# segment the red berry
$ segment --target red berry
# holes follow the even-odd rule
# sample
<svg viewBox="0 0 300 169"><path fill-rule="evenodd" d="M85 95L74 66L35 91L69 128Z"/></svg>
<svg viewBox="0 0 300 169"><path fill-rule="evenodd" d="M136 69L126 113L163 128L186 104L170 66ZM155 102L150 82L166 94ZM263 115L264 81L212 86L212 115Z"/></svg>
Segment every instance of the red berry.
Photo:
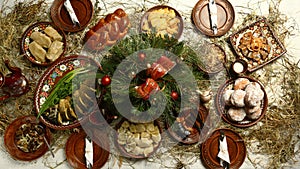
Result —
<svg viewBox="0 0 300 169"><path fill-rule="evenodd" d="M177 100L179 97L178 93L174 91L171 93L171 96L173 100Z"/></svg>
<svg viewBox="0 0 300 169"><path fill-rule="evenodd" d="M111 81L111 79L108 75L104 75L106 76L102 77L101 82L102 85L105 86L106 86L110 85Z"/></svg>

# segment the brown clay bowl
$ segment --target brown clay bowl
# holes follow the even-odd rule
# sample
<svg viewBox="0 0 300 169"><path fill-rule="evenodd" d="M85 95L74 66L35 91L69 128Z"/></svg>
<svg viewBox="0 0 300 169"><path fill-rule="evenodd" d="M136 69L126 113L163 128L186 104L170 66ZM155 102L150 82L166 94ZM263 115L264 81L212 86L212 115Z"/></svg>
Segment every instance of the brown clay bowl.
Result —
<svg viewBox="0 0 300 169"><path fill-rule="evenodd" d="M183 30L183 20L181 16L177 10L169 6L163 5L157 5L159 6L155 6L146 11L142 17L140 24L140 31L143 32L142 27L144 23L144 22L148 22L148 17L151 12L161 9L166 9L173 10L175 12L176 18L177 18L181 21L178 24L178 30L177 34L174 34L176 39L179 39L182 34ZM151 30L151 27L150 28Z"/></svg>
<svg viewBox="0 0 300 169"><path fill-rule="evenodd" d="M91 65L100 68L100 66L95 60L91 58L86 56L76 55L72 55L58 60L49 67L41 77L38 83L35 94L34 100L34 104L37 115L38 114L40 110L41 105L44 103L48 96L51 92L51 89L57 84L60 79L70 71L80 67L85 66ZM85 122L88 120L88 116L83 116L82 118L78 119L67 125L64 125L56 124L46 119L44 115L40 115L40 121L50 128L58 130L65 130L74 128L80 126L80 124ZM95 109L97 106L96 101L96 97L95 100Z"/></svg>
<svg viewBox="0 0 300 169"><path fill-rule="evenodd" d="M219 150L219 145L220 131L223 131L226 137L230 161L230 166L228 166L232 169L238 169L243 163L245 159L247 150L246 151L246 146L241 136L237 133L230 129L216 129L212 134L201 146L201 159L204 165L205 166L210 169L223 169L223 168L220 164L220 158L217 157Z"/></svg>
<svg viewBox="0 0 300 169"><path fill-rule="evenodd" d="M224 92L226 88L227 89L231 88L233 85L236 79L232 79L228 80L222 85L220 87L218 90L215 100L217 111L224 121L236 127L244 128L249 127L254 125L261 120L264 116L267 110L268 105L268 101L267 94L265 90L263 85L258 81L250 77L242 76L237 77L240 78L245 78L249 79L250 82L256 82L260 85L262 90L264 93L264 98L263 98L261 106L262 112L259 118L255 120L248 119L247 116L243 121L239 122L236 122L231 120L226 113L226 111L228 108L225 104L222 98Z"/></svg>
<svg viewBox="0 0 300 169"><path fill-rule="evenodd" d="M69 164L75 169L86 169L85 148L85 139L87 135L82 129L79 133L73 133L69 138L67 141L65 149L66 153L66 157ZM109 151L105 150L109 147L109 143L107 139L104 139L108 137L106 135L102 135L101 138L92 138L94 139L92 140L97 139L95 143L93 140L93 169L98 169L104 166L107 161L109 156Z"/></svg>
<svg viewBox="0 0 300 169"><path fill-rule="evenodd" d="M92 0L71 0L70 2L78 20L80 24L81 25L74 25L64 5L65 0L55 0L52 5L50 11L51 19L53 20L54 24L61 28L63 30L67 32L76 32L81 31L86 28L86 27L90 22L92 18L93 14L93 5L91 1Z"/></svg>
<svg viewBox="0 0 300 169"><path fill-rule="evenodd" d="M188 135L185 137L180 136L176 131L174 131L170 125L171 124L166 123L166 127L171 137L173 137L175 140L179 142L187 145L192 144L198 143L200 140L200 134L198 130L200 130L195 127L196 123L193 128L198 131L195 133L191 133L193 134ZM199 119L197 117L196 121L201 124L205 124L204 123L206 120L208 115L208 111L206 107L203 105L199 104L199 107L198 111L193 111L190 113L197 113L199 114L193 116L199 116ZM200 128L201 130L203 126ZM202 121L198 121L200 120Z"/></svg>
<svg viewBox="0 0 300 169"><path fill-rule="evenodd" d="M29 50L29 46L28 46L32 41L32 39L30 39L30 36L34 30L35 31L43 32L44 30L47 26L51 26L58 31L59 34L63 37L63 41L62 42L64 43L63 52L59 57L62 57L64 54L67 46L66 37L65 33L58 27L56 26L51 22L38 22L28 27L22 36L20 49L22 54L31 62L36 65L43 66L48 66L52 64L53 62L48 61L44 62L39 62L41 61L36 60Z"/></svg>
<svg viewBox="0 0 300 169"><path fill-rule="evenodd" d="M153 152L146 156L144 155L135 155L127 152L123 146L119 144L117 140L118 140L118 135L117 131L121 126L124 121L128 121L131 125L132 122L131 122L124 118L122 118L120 122L117 124L115 128L116 128L116 134L114 138L114 141L116 146L120 152L121 155L128 158L137 159L144 159L149 157L155 153L159 147L161 143L161 140L155 148L154 146ZM158 128L160 131L160 133L162 133L162 129L158 121L156 119L154 122L155 127L156 126L158 126ZM135 124L137 124L138 123L133 123Z"/></svg>
<svg viewBox="0 0 300 169"><path fill-rule="evenodd" d="M226 55L226 54L223 48L219 45L218 44L205 42L201 48L201 50L204 50L198 55L202 55L202 57L200 58L202 61L202 65L198 65L198 68L208 74L215 74L225 69L225 63L227 62ZM218 58L218 56L212 56L210 55L212 50L216 50L214 51L218 53L216 54L222 55L222 58ZM209 59L214 58L212 57L216 57L214 59L218 63L212 66L211 65L207 65L205 64L210 64L214 61L208 60L205 59Z"/></svg>
<svg viewBox="0 0 300 169"><path fill-rule="evenodd" d="M205 35L212 37L218 37L223 35L228 32L233 25L235 17L235 14L234 9L230 2L227 0L215 0L217 7L217 20L218 30L217 34L214 34L211 28L209 9L208 4L209 6L209 1L205 0L199 0L194 7L192 12L192 16L193 22L198 30Z"/></svg>
<svg viewBox="0 0 300 169"><path fill-rule="evenodd" d="M18 160L27 161L31 161L36 159L42 156L48 151L48 147L45 141L44 141L43 145L33 152L25 152L19 148L18 149L16 141L15 139L16 135L16 131L24 124L29 123L33 124L40 125L43 127L45 132L44 136L49 144L51 140L51 134L50 130L38 122L35 116L23 116L14 120L7 128L4 135L4 142L6 149L11 156L15 159Z"/></svg>

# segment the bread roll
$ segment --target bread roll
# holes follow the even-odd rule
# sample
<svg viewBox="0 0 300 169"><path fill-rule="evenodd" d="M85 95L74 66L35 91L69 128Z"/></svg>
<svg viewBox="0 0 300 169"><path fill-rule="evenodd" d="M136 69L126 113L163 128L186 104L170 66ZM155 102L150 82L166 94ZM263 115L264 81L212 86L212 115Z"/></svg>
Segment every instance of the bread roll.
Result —
<svg viewBox="0 0 300 169"><path fill-rule="evenodd" d="M231 102L231 96L234 91L235 90L225 90L223 94L223 101L224 101L226 106L231 106L232 105Z"/></svg>
<svg viewBox="0 0 300 169"><path fill-rule="evenodd" d="M244 99L246 94L246 92L242 90L235 90L232 94L230 100L231 98L231 104L237 107L244 107L245 105Z"/></svg>
<svg viewBox="0 0 300 169"><path fill-rule="evenodd" d="M255 112L247 114L247 117L252 120L254 120L258 119L261 115L262 113L262 109L259 109L255 111Z"/></svg>
<svg viewBox="0 0 300 169"><path fill-rule="evenodd" d="M230 108L227 113L228 113L229 118L233 121L238 122L243 121L246 116L246 112L245 112L244 108Z"/></svg>
<svg viewBox="0 0 300 169"><path fill-rule="evenodd" d="M246 78L239 78L235 80L234 86L234 90L239 90L237 89L244 90L248 84L250 84L250 81Z"/></svg>
<svg viewBox="0 0 300 169"><path fill-rule="evenodd" d="M262 99L264 98L264 93L261 88L259 84L255 82L253 82L247 86L245 90L246 93L245 98L245 102L248 106L252 107L256 106L260 104Z"/></svg>
<svg viewBox="0 0 300 169"><path fill-rule="evenodd" d="M97 24L91 29L86 33L85 37L86 47L93 50L103 50L106 46L110 46L116 43L116 41L124 37L127 33L127 29L129 26L129 20L126 13L121 9L118 9L113 13L108 14L105 18L101 18Z"/></svg>
<svg viewBox="0 0 300 169"><path fill-rule="evenodd" d="M259 103L259 105L252 107L247 107L249 106L245 107L245 110L247 114L251 114L259 110L260 108L261 110L261 106Z"/></svg>

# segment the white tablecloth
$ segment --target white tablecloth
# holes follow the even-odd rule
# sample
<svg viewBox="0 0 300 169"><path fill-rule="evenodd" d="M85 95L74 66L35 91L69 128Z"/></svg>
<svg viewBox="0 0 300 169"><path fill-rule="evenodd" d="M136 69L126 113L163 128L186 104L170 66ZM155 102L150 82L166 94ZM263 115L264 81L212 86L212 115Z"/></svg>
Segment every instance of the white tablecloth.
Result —
<svg viewBox="0 0 300 169"><path fill-rule="evenodd" d="M56 168L59 169L66 169L71 168L66 161L65 153L64 149L60 149L55 152L55 156L54 160L47 152L48 158L40 158L32 162L24 162L13 160L8 153L7 153L3 144L3 137L0 140L0 168L11 169L34 169L51 168L56 166L61 163L63 163ZM253 10L259 15L267 16L269 11L268 8L271 0L265 0L260 2L259 4L257 0L230 0L235 10L236 18L235 26L239 25L241 18L240 12L253 12ZM289 17L296 19L296 23L300 24L300 0L282 0L280 8L281 12L285 14ZM300 60L300 52L299 41L300 43L299 28L297 24L297 28L293 33L298 34L291 39L287 39L286 43L288 54L290 54L297 57L292 59L296 62ZM191 13L192 9L197 2L197 0L169 0L168 5L173 7L181 13ZM134 164L134 168L164 168L157 163L153 163L143 160ZM253 163L261 163L262 165L266 163L265 156L258 154L253 154L248 151L249 156L252 160L254 159ZM112 157L111 156L109 160L103 168L119 168L117 160ZM193 165L187 167L185 168L195 169L199 169L204 168L199 158ZM240 169L249 169L254 168L247 157L244 163ZM300 168L300 162L294 164L292 168ZM121 168L123 169L132 168L124 163ZM156 4L146 3L146 7L149 8ZM113 12L113 10L117 8L123 6L117 6L112 9L108 9L108 12ZM8 0L9 4L13 6L15 0ZM143 4L143 1L136 0L135 4ZM253 9L247 9L241 6L248 6ZM297 160L300 161L300 155L298 154ZM51 5L52 0L46 0ZM105 0L107 2L111 2L115 0ZM188 16L186 20L187 23L190 19ZM3 1L1 1L0 6L3 6ZM101 4L103 1L98 0ZM298 63L299 69L300 67L300 63ZM152 2L158 2L157 0ZM27 1L25 0L19 0L22 1ZM123 2L126 3L131 1Z"/></svg>

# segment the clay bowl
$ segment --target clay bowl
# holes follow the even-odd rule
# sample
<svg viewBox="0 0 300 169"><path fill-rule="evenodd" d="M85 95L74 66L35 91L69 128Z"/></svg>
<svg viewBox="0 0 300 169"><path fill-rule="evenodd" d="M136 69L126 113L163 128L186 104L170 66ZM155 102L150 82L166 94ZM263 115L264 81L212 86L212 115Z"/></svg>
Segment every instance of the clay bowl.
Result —
<svg viewBox="0 0 300 169"><path fill-rule="evenodd" d="M51 90L58 82L58 81L70 71L80 67L87 66L94 66L100 68L100 66L95 60L91 58L86 56L76 55L72 55L58 60L49 67L41 77L38 83L35 94L34 100L34 104L37 115L38 114L40 110L41 105L44 103L48 96L51 92ZM50 128L58 130L65 130L75 128L88 121L88 117L89 116L85 115L78 119L67 125L63 125L55 123L49 120L43 115L41 115L40 118L41 122L43 123ZM95 97L95 108L97 108L97 103ZM76 114L76 109L75 112Z"/></svg>
<svg viewBox="0 0 300 169"><path fill-rule="evenodd" d="M212 134L200 147L201 151L201 159L205 167L211 169L223 169L223 168L220 164L220 159L221 158L217 157L219 150L219 140L221 133L220 135L221 130L225 134L227 143L229 156L230 160L230 164L229 168L234 169L239 169L240 167L243 163L246 157L246 152L247 152L245 143L242 138L239 134L230 129L216 129Z"/></svg>
<svg viewBox="0 0 300 169"><path fill-rule="evenodd" d="M117 132L118 130L121 126L124 121L128 121L130 124L133 123L124 118L122 118L118 124L117 124L115 128L116 128L116 134L114 139L116 147L117 147L120 153L120 155L121 155L128 158L137 159L144 159L149 157L155 153L160 146L161 142L161 140L156 147L154 147L153 151L149 154L147 156L143 155L135 155L127 152L123 146L119 144L117 140L118 140L118 132ZM158 128L160 132L161 133L162 133L162 129L158 121L156 120L152 123L154 123L154 126L158 126ZM138 123L134 123L132 124L136 124Z"/></svg>
<svg viewBox="0 0 300 169"><path fill-rule="evenodd" d="M87 135L82 129L79 133L73 133L69 138L67 141L65 149L66 153L66 157L69 164L75 169L86 169L85 150L85 139ZM104 139L108 137L105 135L101 135L101 138L92 138L94 139L92 140L97 139L95 143L93 140L93 169L98 169L104 166L107 161L109 156L109 151L105 150L109 148L109 143L107 139Z"/></svg>
<svg viewBox="0 0 300 169"><path fill-rule="evenodd" d="M64 32L58 27L51 22L38 22L28 27L23 34L21 40L20 45L21 43L20 49L22 54L31 62L36 65L43 66L48 66L52 64L54 62L50 62L49 60L45 62L41 62L35 59L34 57L29 50L29 46L28 45L33 41L30 37L30 36L34 31L38 31L43 33L44 29L48 26L52 26L54 29L58 31L58 32L63 38L62 42L64 43L63 48L63 52L59 57L62 57L64 54L66 50L67 44L66 40L66 36ZM59 59L58 57L57 59L55 60Z"/></svg>
<svg viewBox="0 0 300 169"><path fill-rule="evenodd" d="M261 88L264 93L264 97L262 101L261 106L262 111L261 114L258 119L254 120L249 119L246 117L243 121L239 122L232 121L226 113L229 107L227 106L225 106L225 104L223 100L223 92L227 89L232 89L234 83L236 79L231 79L227 81L222 85L219 88L215 100L217 111L224 121L236 127L238 127L243 128L252 126L259 122L264 116L267 110L268 105L268 101L267 94L265 90L263 85L257 80L254 79L250 77L242 76L237 77L240 78L246 78L251 82L256 82L259 84Z"/></svg>
<svg viewBox="0 0 300 169"><path fill-rule="evenodd" d="M78 20L80 24L81 25L74 25L70 17L68 12L64 6L64 4L65 0L55 0L52 5L50 11L51 19L53 20L54 24L61 28L63 30L67 32L76 32L81 31L86 28L86 27L90 22L92 18L93 14L93 3L89 0L71 0L70 2Z"/></svg>
<svg viewBox="0 0 300 169"><path fill-rule="evenodd" d="M201 48L202 51L200 51L199 55L203 56L200 58L202 61L203 62L202 65L198 65L198 68L203 71L207 74L211 75L216 74L225 69L225 63L227 62L226 55L226 54L223 48L219 45L218 44L205 42ZM218 62L214 65L207 65L210 64L215 61L216 62ZM214 60L210 60L208 59L213 59L211 58L215 57ZM212 50L214 50L214 53L212 54ZM211 54L214 56L209 55ZM218 55L218 56L215 55L219 54Z"/></svg>
<svg viewBox="0 0 300 169"><path fill-rule="evenodd" d="M176 18L177 18L181 21L178 24L178 29L177 34L174 34L174 37L177 39L179 39L182 34L183 30L183 20L181 16L177 10L169 6L163 5L157 5L159 6L155 6L146 11L142 17L140 24L140 31L142 32L146 32L142 29L144 22L149 22L148 19L148 17L150 13L160 9L164 9L173 10L175 12ZM150 29L152 28L151 26Z"/></svg>
<svg viewBox="0 0 300 169"><path fill-rule="evenodd" d="M4 135L4 142L6 149L11 156L13 158L17 160L26 161L31 161L36 159L42 156L48 151L48 147L45 141L44 142L38 149L32 152L26 152L17 147L16 139L16 132L23 124L32 123L30 124L40 125L44 130L44 136L49 144L51 140L51 134L50 130L37 121L36 117L34 116L23 116L14 120L7 128Z"/></svg>
<svg viewBox="0 0 300 169"><path fill-rule="evenodd" d="M198 131L195 133L191 133L190 135L182 136L178 134L178 131L174 131L171 126L167 123L166 122L166 127L171 137L173 138L177 141L183 144L189 145L192 144L198 143L200 140L200 134L198 130L194 124L194 126L193 128ZM201 130L203 126L204 123L206 122L208 114L208 111L206 107L200 104L199 107L198 111L192 111L189 113L197 113L197 114L193 116L200 116L196 119L195 124L196 122L196 121L202 125L200 129Z"/></svg>
<svg viewBox="0 0 300 169"><path fill-rule="evenodd" d="M217 8L217 20L218 30L217 34L214 34L211 28L210 18L209 11L209 1L205 0L199 0L195 6L194 7L192 13L192 18L193 22L198 30L205 35L212 37L219 37L223 35L228 32L233 25L234 24L235 14L234 9L230 2L227 0L215 0Z"/></svg>

